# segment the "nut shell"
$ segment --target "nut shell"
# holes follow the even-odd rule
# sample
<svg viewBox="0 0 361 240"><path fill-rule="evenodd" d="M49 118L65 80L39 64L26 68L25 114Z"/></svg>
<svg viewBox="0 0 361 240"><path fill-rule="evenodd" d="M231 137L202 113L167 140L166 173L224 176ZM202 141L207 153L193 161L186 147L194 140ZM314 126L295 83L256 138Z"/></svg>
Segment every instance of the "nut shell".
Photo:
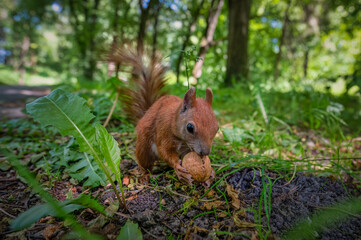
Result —
<svg viewBox="0 0 361 240"><path fill-rule="evenodd" d="M192 176L195 181L199 182L203 182L209 179L210 178L212 169L209 157L207 156L200 157L197 153L193 152L190 152L184 156L182 163L182 165Z"/></svg>

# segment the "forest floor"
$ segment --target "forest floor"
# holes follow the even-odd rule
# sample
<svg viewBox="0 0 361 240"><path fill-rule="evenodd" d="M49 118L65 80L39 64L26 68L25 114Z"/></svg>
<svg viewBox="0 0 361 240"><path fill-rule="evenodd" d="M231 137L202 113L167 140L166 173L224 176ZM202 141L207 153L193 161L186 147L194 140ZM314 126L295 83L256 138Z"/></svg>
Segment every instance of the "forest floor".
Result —
<svg viewBox="0 0 361 240"><path fill-rule="evenodd" d="M20 86L4 85L0 85L0 119L5 118L11 119L14 118L25 117L26 115L21 110L24 109L26 101L29 101L36 98L47 95L50 91L50 86Z"/></svg>
<svg viewBox="0 0 361 240"><path fill-rule="evenodd" d="M145 239L279 239L299 221L307 218L312 226L312 214L327 210L342 213L334 204L355 197L359 197L360 193L350 176L340 179L333 176L316 176L299 172L289 172L275 171L264 167L247 165L239 166L213 165L216 172L215 183L209 191L200 186L186 186L176 180L173 171L160 163L156 166L148 184L138 183L139 172L135 162L131 157L123 157L120 167L122 171L127 205L127 210L118 210L118 206L110 186L91 188L87 188L73 182L69 176L54 178L33 164L35 154L29 153L22 160L28 163L31 170L37 174L37 178L53 197L61 201L71 197L76 197L85 192L91 195L102 203L111 217L106 217L88 208L75 211L76 219L91 232L98 234L108 239L116 239L121 228L128 219L138 223ZM49 216L43 217L34 225L21 231L12 231L9 227L9 222L24 211L43 202L18 176L14 169L7 167L0 170L0 239L62 239L70 230L67 224L55 217ZM28 99L47 94L49 88L13 88L0 86L1 115L6 114L9 118L26 116L21 111ZM309 235L317 239L361 239L361 216L347 211L347 220L328 227L312 230ZM124 134L112 133L120 145L124 144ZM134 149L134 140L132 136L127 144ZM7 129L1 129L0 137L6 136ZM357 143L355 149L361 153L361 144ZM1 162L6 158L0 156Z"/></svg>

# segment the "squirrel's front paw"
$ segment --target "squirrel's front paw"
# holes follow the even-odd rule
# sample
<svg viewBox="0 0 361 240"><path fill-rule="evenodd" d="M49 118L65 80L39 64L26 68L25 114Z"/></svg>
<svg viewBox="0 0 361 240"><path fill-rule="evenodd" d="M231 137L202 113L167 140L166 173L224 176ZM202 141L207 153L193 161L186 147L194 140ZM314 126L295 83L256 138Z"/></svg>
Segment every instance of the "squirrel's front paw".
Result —
<svg viewBox="0 0 361 240"><path fill-rule="evenodd" d="M214 180L215 176L215 172L213 168L211 170L211 174L209 178L209 179L202 183L202 187L203 186L207 189L209 188Z"/></svg>
<svg viewBox="0 0 361 240"><path fill-rule="evenodd" d="M180 181L189 185L192 185L194 180L193 179L190 173L183 167L179 164L177 164L174 170L177 176Z"/></svg>

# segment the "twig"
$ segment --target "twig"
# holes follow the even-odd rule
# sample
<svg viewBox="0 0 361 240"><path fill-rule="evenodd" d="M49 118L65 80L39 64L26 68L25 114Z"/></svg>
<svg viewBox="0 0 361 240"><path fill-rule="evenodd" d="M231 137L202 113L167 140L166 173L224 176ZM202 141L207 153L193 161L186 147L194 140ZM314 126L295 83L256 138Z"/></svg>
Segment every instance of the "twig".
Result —
<svg viewBox="0 0 361 240"><path fill-rule="evenodd" d="M295 176L297 170L297 166L295 164L294 166L294 170L293 174L291 178L284 186L285 186L291 183Z"/></svg>
<svg viewBox="0 0 361 240"><path fill-rule="evenodd" d="M118 212L115 212L116 215L129 219L127 218L130 218L130 216L131 215Z"/></svg>
<svg viewBox="0 0 361 240"><path fill-rule="evenodd" d="M268 125L268 121L269 123L267 115L265 108L263 104L263 102L259 93L257 93L256 98L258 103L261 110L262 115L266 124Z"/></svg>
<svg viewBox="0 0 361 240"><path fill-rule="evenodd" d="M155 239L156 239L160 238L156 236L151 233L145 229L146 228L141 227L142 230L151 236Z"/></svg>
<svg viewBox="0 0 361 240"><path fill-rule="evenodd" d="M103 125L105 127L107 126L113 113L117 103L119 95L120 95L120 92L118 88L117 91L115 99L109 113L105 122Z"/></svg>
<svg viewBox="0 0 361 240"><path fill-rule="evenodd" d="M5 182L15 181L20 180L18 178L14 177L10 178L0 178L0 182L6 181Z"/></svg>
<svg viewBox="0 0 361 240"><path fill-rule="evenodd" d="M16 184L17 184L17 182L13 182L8 184L7 184L0 187L1 190L5 189L10 186Z"/></svg>
<svg viewBox="0 0 361 240"><path fill-rule="evenodd" d="M1 208L0 207L0 211L7 215L8 216L12 218L16 218L16 217L7 212Z"/></svg>

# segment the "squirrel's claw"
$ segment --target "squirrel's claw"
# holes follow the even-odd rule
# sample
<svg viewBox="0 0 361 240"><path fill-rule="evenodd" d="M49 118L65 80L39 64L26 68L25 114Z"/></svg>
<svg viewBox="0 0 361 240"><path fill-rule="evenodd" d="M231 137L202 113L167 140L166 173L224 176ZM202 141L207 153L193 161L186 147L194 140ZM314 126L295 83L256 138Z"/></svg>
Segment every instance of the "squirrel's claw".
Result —
<svg viewBox="0 0 361 240"><path fill-rule="evenodd" d="M184 183L190 185L192 185L194 180L193 179L190 173L183 167L179 164L178 163L175 169L175 172L179 180Z"/></svg>
<svg viewBox="0 0 361 240"><path fill-rule="evenodd" d="M203 186L207 189L210 187L215 177L215 172L213 168L212 168L210 177L209 178L209 179L204 182L202 182L202 186Z"/></svg>

